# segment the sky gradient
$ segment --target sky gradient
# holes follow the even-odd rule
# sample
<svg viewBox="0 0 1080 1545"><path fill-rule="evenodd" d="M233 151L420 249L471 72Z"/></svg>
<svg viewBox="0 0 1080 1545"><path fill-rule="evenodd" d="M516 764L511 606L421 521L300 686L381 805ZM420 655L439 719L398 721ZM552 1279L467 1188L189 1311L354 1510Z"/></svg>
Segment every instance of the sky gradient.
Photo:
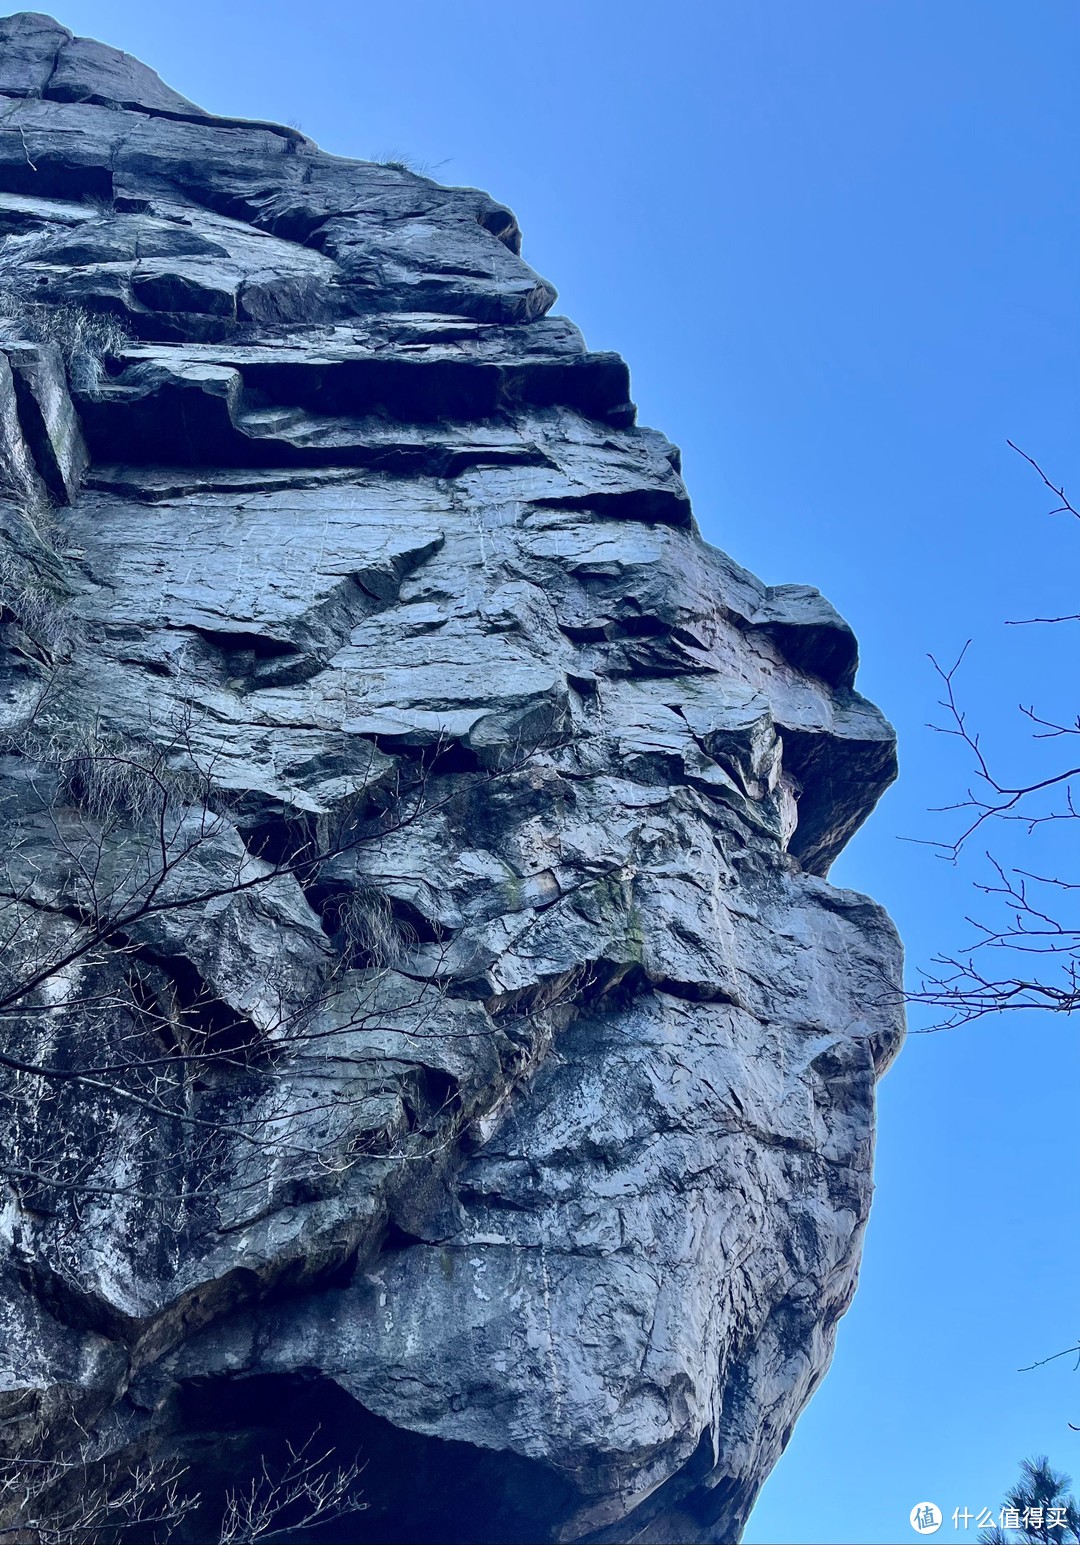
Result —
<svg viewBox="0 0 1080 1545"><path fill-rule="evenodd" d="M138 54L176 88L213 111L293 122L335 154L412 157L440 181L484 187L518 212L528 261L549 279L593 348L615 348L629 360L641 419L678 442L702 534L769 581L817 584L855 627L862 649L860 684L899 728L903 777L832 872L834 881L873 893L897 919L913 970L964 943L978 853L956 871L914 842L951 830L927 809L962 794L967 764L927 727L937 697L927 652L949 659L973 639L962 682L972 716L1015 767L1028 755L1016 704L1076 715L1076 634L1004 627L1007 618L1074 610L1080 523L1046 513L1052 501L1005 441L1010 437L1078 493L1078 180L1080 9L1072 0L692 0L550 0L539 10L478 0L416 0L400 6L341 0L194 0L164 8L136 0L69 0L54 12L67 26ZM913 1541L907 1513L915 1503L996 1508L1023 1455L1046 1451L1057 1465L1080 1475L1080 1378L1067 1358L1028 1374L1017 1368L1075 1342L1080 1328L1075 1112L1080 1055L1075 1027L1031 1016L944 1034L915 1034L881 1089L877 1192L859 1296L840 1329L835 1363L763 1493L745 1538L754 1545ZM1076 839L1062 827L1060 864L1078 874ZM936 1540L976 1538L946 1521Z"/></svg>

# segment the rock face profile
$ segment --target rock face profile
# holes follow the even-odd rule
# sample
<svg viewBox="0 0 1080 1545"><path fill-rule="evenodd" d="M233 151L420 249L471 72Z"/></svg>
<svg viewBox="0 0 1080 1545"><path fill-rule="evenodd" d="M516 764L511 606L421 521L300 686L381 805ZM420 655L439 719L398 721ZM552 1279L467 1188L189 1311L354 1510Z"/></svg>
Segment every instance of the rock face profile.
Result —
<svg viewBox="0 0 1080 1545"><path fill-rule="evenodd" d="M514 215L481 192L439 186L403 167L331 157L295 129L207 114L134 60L33 13L0 20L0 811L1 1522L34 1542L78 1524L98 1538L366 1542L733 1541L831 1357L837 1321L852 1300L871 1192L875 1084L901 1039L898 943L880 907L826 882L827 867L895 775L893 731L854 689L856 641L815 589L764 585L698 536L674 446L636 423L626 366L550 311L556 292L523 262Z"/></svg>

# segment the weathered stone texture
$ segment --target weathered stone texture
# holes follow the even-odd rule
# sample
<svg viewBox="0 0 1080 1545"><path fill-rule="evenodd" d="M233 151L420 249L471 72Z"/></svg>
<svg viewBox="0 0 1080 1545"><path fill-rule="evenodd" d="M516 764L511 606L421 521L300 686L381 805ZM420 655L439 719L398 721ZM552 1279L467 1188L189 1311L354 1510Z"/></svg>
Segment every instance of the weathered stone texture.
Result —
<svg viewBox="0 0 1080 1545"><path fill-rule="evenodd" d="M16 1444L34 1418L58 1444L76 1415L100 1455L179 1454L209 1496L269 1444L312 1429L366 1460L365 1509L324 1536L335 1540L732 1541L831 1356L836 1323L851 1301L871 1192L875 1081L899 1045L898 943L881 909L823 877L895 773L893 731L856 690L853 634L814 589L764 585L698 537L674 446L636 424L626 367L548 311L556 292L524 263L514 216L482 193L323 153L297 130L206 115L136 61L33 14L0 20L0 455L3 461L4 928L18 971L87 912L89 851L97 902L135 893L157 860L145 810L107 811L56 773L73 747L149 747L187 787L183 830L190 849L160 893L203 899L150 912L20 1000L5 1044L19 1056L82 1073L125 1056L169 1062L168 1022L241 1038L245 1054L134 1103L78 1081L4 1084L4 1165L31 1172L6 1188L0 1381ZM32 1174L76 1148L78 1192L44 1190ZM156 1010L148 1022L119 991L135 960ZM383 929L378 950L341 923L350 906ZM86 344L60 336L87 315L105 320ZM318 846L319 863L290 863L301 841ZM78 1008L114 994L112 1017ZM340 841L343 815L364 839Z"/></svg>

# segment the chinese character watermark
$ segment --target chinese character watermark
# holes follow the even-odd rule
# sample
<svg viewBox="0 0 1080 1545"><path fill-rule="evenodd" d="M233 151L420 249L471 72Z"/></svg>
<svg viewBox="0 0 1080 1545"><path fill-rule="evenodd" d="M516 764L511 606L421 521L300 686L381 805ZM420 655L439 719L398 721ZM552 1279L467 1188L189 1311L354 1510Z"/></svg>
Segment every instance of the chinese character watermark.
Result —
<svg viewBox="0 0 1080 1545"><path fill-rule="evenodd" d="M989 1507L973 1509L965 1505L954 1509L951 1515L952 1526L956 1530L998 1528L1002 1531L1025 1529L1034 1532L1043 1532L1056 1529L1065 1530L1071 1527L1067 1506L1029 1506L1022 1509L1003 1507L996 1513ZM941 1527L944 1520L941 1510L933 1502L921 1502L912 1508L909 1517L912 1530L923 1535L935 1534Z"/></svg>

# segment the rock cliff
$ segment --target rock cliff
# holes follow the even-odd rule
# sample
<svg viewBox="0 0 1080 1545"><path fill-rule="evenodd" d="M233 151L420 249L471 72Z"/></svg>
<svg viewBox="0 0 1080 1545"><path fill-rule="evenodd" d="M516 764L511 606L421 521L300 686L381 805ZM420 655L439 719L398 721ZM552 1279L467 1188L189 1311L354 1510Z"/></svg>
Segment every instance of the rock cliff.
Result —
<svg viewBox="0 0 1080 1545"><path fill-rule="evenodd" d="M274 1538L340 1541L733 1541L830 1359L837 1321L852 1300L871 1192L875 1081L899 1046L898 943L882 910L824 875L895 773L891 727L854 689L856 641L815 589L764 585L698 537L674 446L636 423L626 366L549 312L556 292L522 260L514 215L479 191L442 187L402 167L330 157L293 128L208 115L127 56L29 13L0 20L0 679L2 807L0 1045L2 1509L28 1530L140 1517L139 1539L193 1540L258 1537L225 1518L261 1465L364 1466L357 1485L322 1512L291 1493Z"/></svg>

